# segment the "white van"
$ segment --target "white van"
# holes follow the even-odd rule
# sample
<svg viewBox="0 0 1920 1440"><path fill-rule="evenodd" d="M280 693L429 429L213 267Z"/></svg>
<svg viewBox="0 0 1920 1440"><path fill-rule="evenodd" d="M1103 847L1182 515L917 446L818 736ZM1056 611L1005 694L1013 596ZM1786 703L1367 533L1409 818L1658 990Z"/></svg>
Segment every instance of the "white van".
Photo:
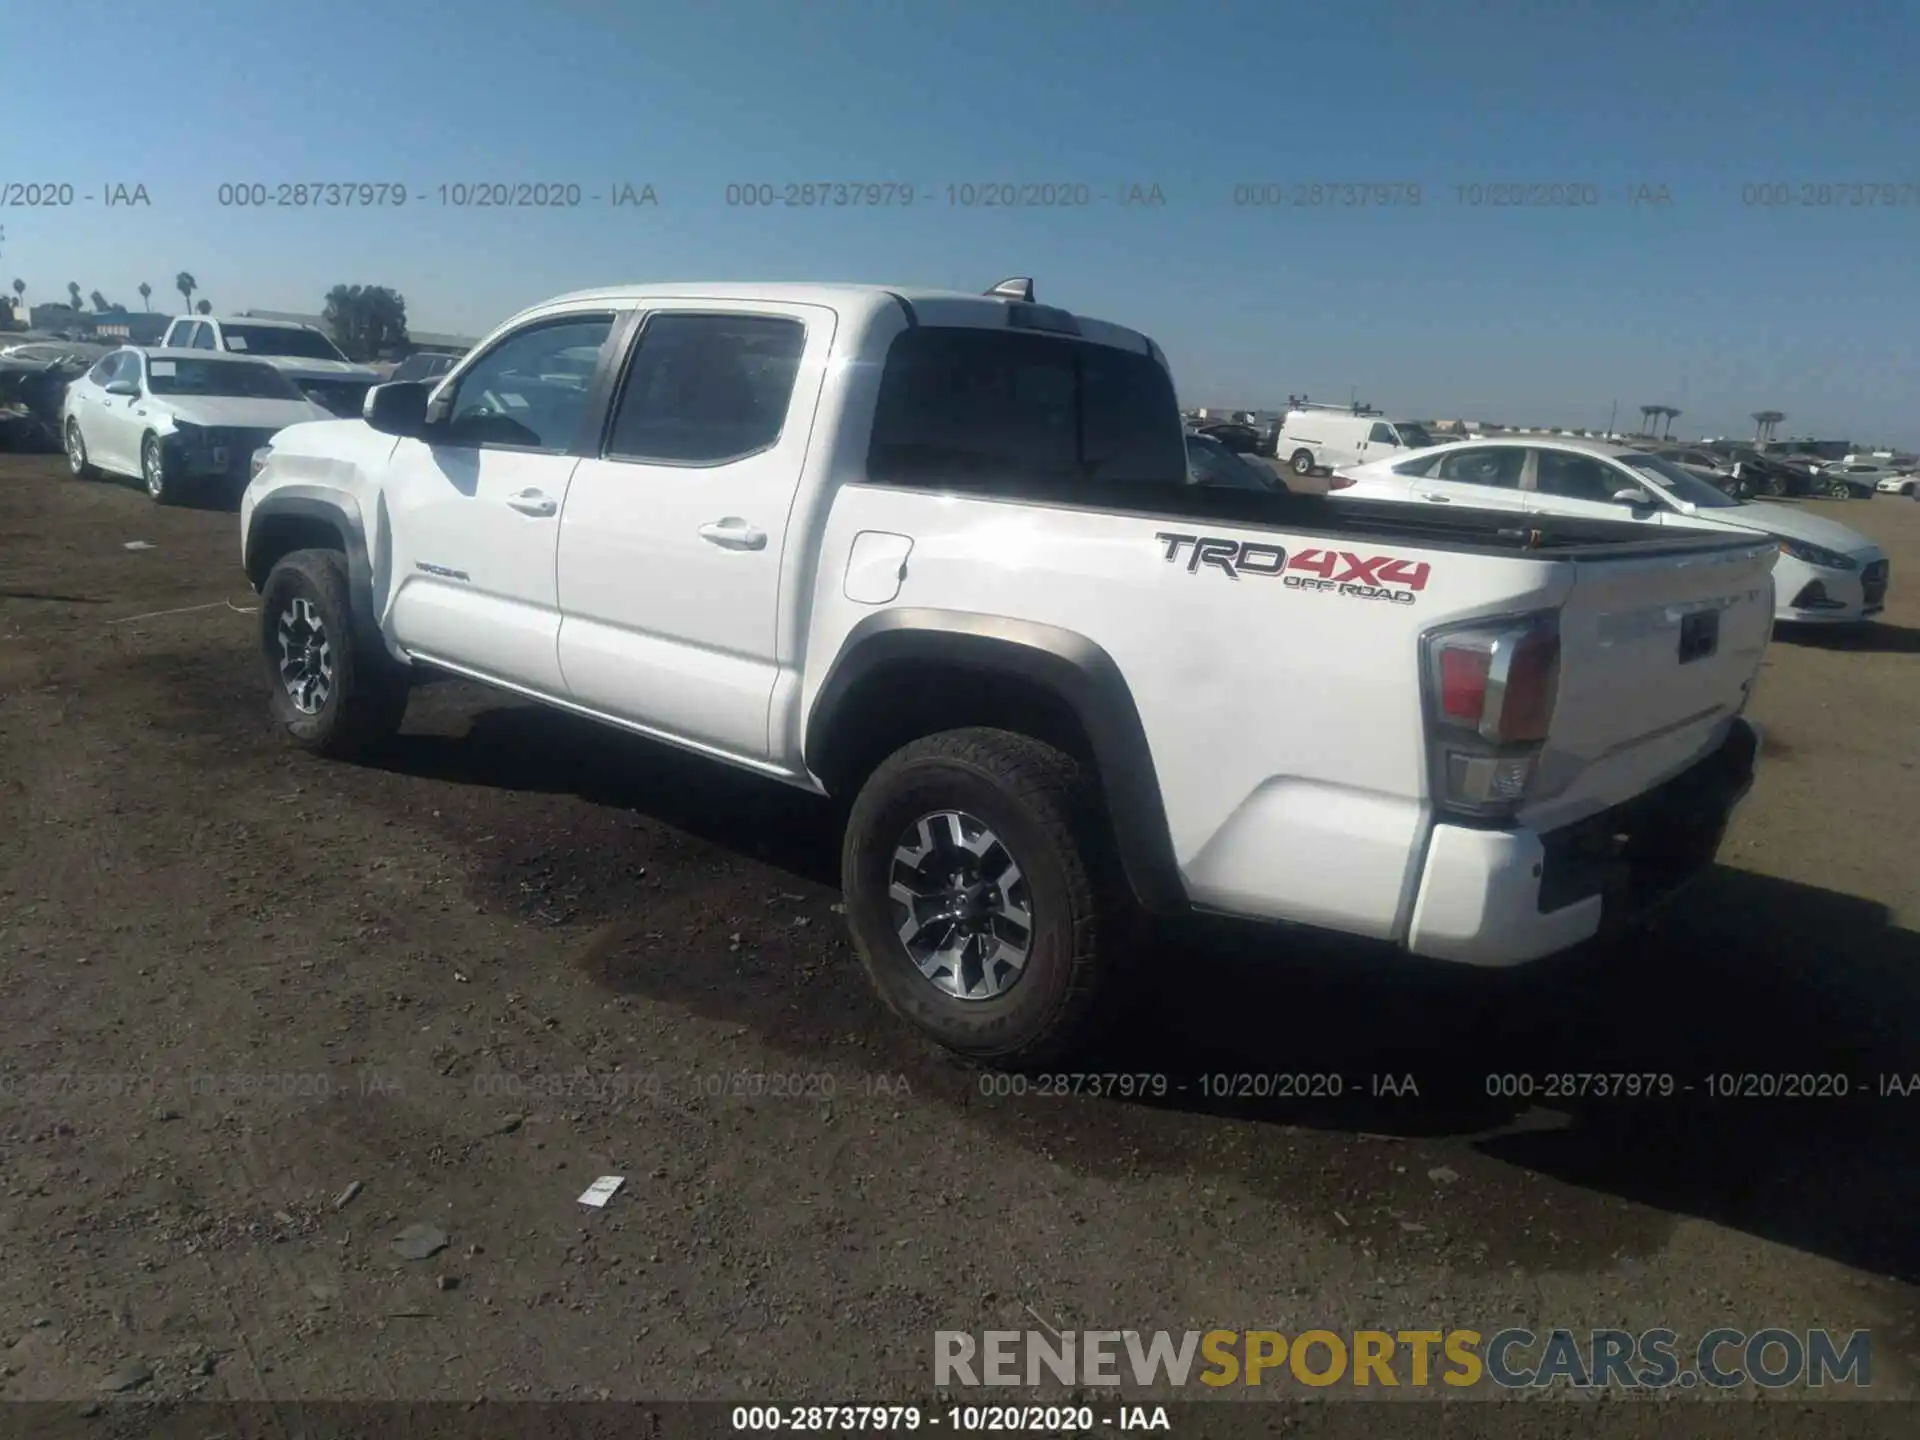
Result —
<svg viewBox="0 0 1920 1440"><path fill-rule="evenodd" d="M1417 421L1391 421L1379 413L1356 413L1348 408L1311 406L1288 411L1281 424L1274 452L1298 477L1388 458L1395 454L1428 447L1437 442Z"/></svg>

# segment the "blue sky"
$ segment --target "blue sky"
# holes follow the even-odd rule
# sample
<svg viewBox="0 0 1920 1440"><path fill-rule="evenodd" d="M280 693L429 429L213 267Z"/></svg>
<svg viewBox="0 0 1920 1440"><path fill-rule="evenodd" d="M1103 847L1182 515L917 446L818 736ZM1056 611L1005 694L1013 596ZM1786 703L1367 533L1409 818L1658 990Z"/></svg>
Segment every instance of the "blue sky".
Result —
<svg viewBox="0 0 1920 1440"><path fill-rule="evenodd" d="M202 2L150 12L73 0L10 14L0 92L0 181L146 185L150 207L1 210L0 270L50 300L72 280L135 307L142 279L164 306L183 267L218 308L314 309L334 282L394 285L417 328L477 333L543 296L596 283L685 279L843 279L982 289L1009 274L1033 274L1041 299L1146 329L1168 350L1186 402L1267 405L1292 393L1369 399L1396 412L1589 426L1661 401L1684 411L1674 433L1750 433L1753 409L1781 408L1789 431L1920 442L1916 301L1920 299L1920 6L1556 0L1447 4L930 0L682 0L336 1L303 6ZM437 186L484 181L654 186L657 206L489 212L440 204ZM411 192L404 209L243 211L218 204L221 182L398 182ZM912 208L751 210L725 203L728 184L893 180L917 187ZM1164 205L992 211L948 204L946 186L996 182L1084 184L1096 198L1159 185ZM1418 184L1420 206L1236 206L1236 185ZM1746 186L1886 185L1894 204L1759 206ZM1552 209L1489 205L1485 186L1593 185L1599 205ZM72 78L98 68L100 92L75 93Z"/></svg>

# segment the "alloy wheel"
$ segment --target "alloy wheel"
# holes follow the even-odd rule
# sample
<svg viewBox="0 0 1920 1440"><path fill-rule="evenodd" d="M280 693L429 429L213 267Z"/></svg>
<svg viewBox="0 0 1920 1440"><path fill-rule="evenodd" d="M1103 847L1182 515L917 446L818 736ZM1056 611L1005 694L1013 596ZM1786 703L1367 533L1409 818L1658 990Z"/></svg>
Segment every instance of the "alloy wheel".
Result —
<svg viewBox="0 0 1920 1440"><path fill-rule="evenodd" d="M67 454L71 472L77 476L84 474L87 463L87 455L84 439L76 420L69 419L66 432Z"/></svg>
<svg viewBox="0 0 1920 1440"><path fill-rule="evenodd" d="M163 455L157 442L149 438L142 448L142 473L147 491L151 498L158 500L164 495L166 484Z"/></svg>
<svg viewBox="0 0 1920 1440"><path fill-rule="evenodd" d="M303 714L316 715L323 709L332 692L334 670L330 642L324 623L310 600L305 597L295 597L280 615L276 632L280 656L278 667L281 682L295 707Z"/></svg>
<svg viewBox="0 0 1920 1440"><path fill-rule="evenodd" d="M999 998L1021 979L1034 941L1034 926L1026 878L1007 844L984 822L964 811L944 810L922 816L906 828L895 847L889 867L889 892L896 932L910 959L926 980L948 996L972 1002Z"/></svg>

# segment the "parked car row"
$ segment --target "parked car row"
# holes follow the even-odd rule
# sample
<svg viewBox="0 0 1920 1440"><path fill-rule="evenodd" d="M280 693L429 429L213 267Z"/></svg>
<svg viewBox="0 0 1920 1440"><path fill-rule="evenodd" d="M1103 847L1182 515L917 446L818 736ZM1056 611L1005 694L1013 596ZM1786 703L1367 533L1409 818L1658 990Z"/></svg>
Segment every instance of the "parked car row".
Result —
<svg viewBox="0 0 1920 1440"><path fill-rule="evenodd" d="M1549 517L1613 519L1654 530L1670 527L1764 536L1776 542L1781 555L1772 576L1776 620L1812 624L1860 623L1884 610L1890 563L1880 547L1856 531L1799 507L1739 499L1667 453L1624 443L1555 436L1473 440L1436 446L1409 459L1392 458L1344 471L1353 483L1336 492L1336 499L1467 507L1525 515L1531 523Z"/></svg>
<svg viewBox="0 0 1920 1440"><path fill-rule="evenodd" d="M1533 475L1539 461L1507 447L1411 447L1407 426L1382 443L1426 485L1482 486L1472 505L1291 495L1218 436L1185 434L1164 352L1140 332L1036 303L1030 280L974 295L835 285L620 286L561 296L506 320L442 379L376 386L360 419L293 424L255 452L239 518L245 574L260 594L258 656L277 728L304 749L346 758L378 745L399 726L415 676L448 671L850 805L840 869L850 933L875 988L899 1016L948 1049L1005 1066L1048 1065L1080 1052L1131 986L1154 978L1130 953L1147 915L1208 911L1361 935L1447 962L1500 967L1534 961L1632 921L1638 905L1707 867L1755 771L1760 737L1743 714L1765 655L1779 545L1749 528L1665 527L1640 516L1652 495L1579 515L1528 507L1481 473ZM1595 460L1605 489L1698 483L1632 453Z"/></svg>
<svg viewBox="0 0 1920 1440"><path fill-rule="evenodd" d="M1849 454L1843 462L1762 449L1755 445L1719 440L1692 445L1634 436L1618 442L1681 467L1738 500L1814 496L1833 499L1871 498L1876 492L1915 496L1920 480L1912 470ZM1421 422L1393 419L1369 406L1295 403L1278 421L1264 429L1241 418L1225 421L1189 417L1189 432L1214 438L1237 452L1280 459L1296 476L1331 473L1430 446L1442 438Z"/></svg>
<svg viewBox="0 0 1920 1440"><path fill-rule="evenodd" d="M380 368L353 363L324 332L303 323L262 318L182 315L171 321L158 346L109 348L52 341L22 344L0 353L0 404L8 398L8 367L39 377L37 389L24 378L14 385L31 403L38 434L65 450L75 475L105 474L139 479L156 502L170 503L199 496L214 486L236 491L245 481L249 456L280 428L310 420L360 417L370 388L387 380L431 379L446 375L458 358L428 352L409 357L385 375Z"/></svg>
<svg viewBox="0 0 1920 1440"><path fill-rule="evenodd" d="M179 316L173 320L157 348L239 355L265 362L292 380L307 396L338 416L358 416L368 389L382 378L375 368L354 363L321 330L303 323L247 317Z"/></svg>

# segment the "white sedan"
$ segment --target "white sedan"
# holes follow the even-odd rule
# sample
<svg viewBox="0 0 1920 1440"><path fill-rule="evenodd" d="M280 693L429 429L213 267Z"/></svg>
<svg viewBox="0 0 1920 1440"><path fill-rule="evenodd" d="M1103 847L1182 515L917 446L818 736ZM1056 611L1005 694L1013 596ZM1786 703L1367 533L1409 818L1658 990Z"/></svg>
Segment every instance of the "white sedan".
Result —
<svg viewBox="0 0 1920 1440"><path fill-rule="evenodd" d="M68 387L63 407L62 432L71 471L82 478L101 472L140 478L154 501L167 505L187 498L187 492L217 484L236 489L245 485L252 453L289 425L334 419L333 413L306 397L284 374L264 362L214 352L126 347L112 352Z"/></svg>
<svg viewBox="0 0 1920 1440"><path fill-rule="evenodd" d="M1893 474L1879 480L1876 485L1877 492L1882 493L1905 495L1920 499L1920 477L1911 472Z"/></svg>
<svg viewBox="0 0 1920 1440"><path fill-rule="evenodd" d="M1454 443L1339 472L1353 482L1332 492L1335 503L1359 499L1447 505L1558 517L1603 519L1763 534L1777 540L1781 553L1774 572L1777 621L1844 625L1868 620L1883 611L1890 564L1881 549L1861 533L1792 505L1734 499L1695 474L1654 455L1614 443L1558 437Z"/></svg>

